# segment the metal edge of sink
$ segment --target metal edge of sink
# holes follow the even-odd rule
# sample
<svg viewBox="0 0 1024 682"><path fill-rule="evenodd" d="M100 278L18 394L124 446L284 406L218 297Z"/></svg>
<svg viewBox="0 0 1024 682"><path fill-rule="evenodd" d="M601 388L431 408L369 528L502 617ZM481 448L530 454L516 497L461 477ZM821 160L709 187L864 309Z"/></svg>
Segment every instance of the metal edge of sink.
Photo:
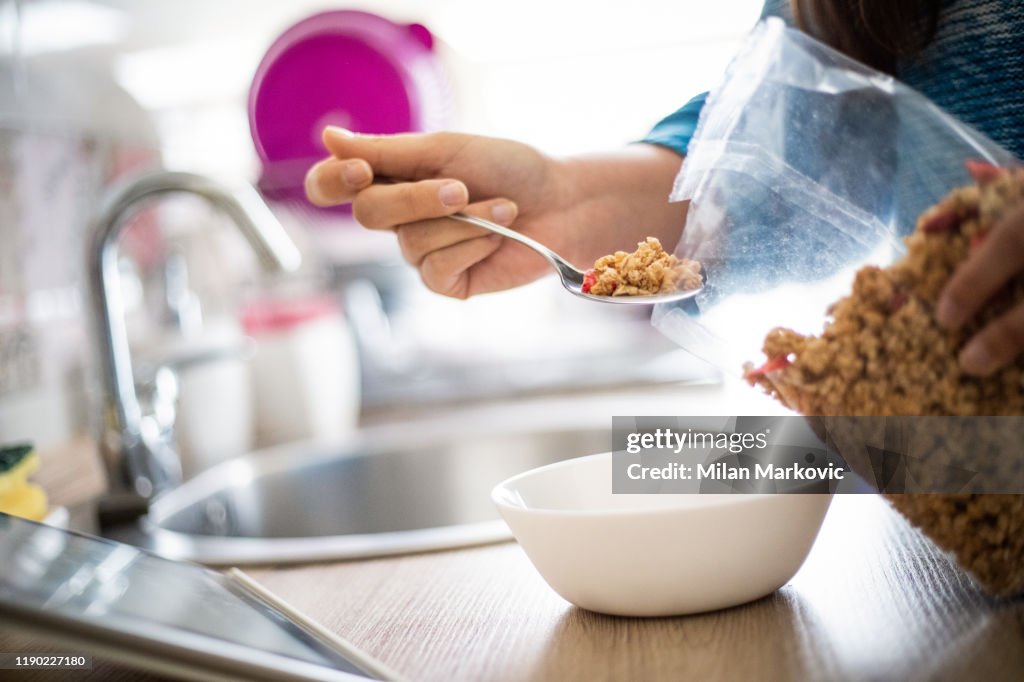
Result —
<svg viewBox="0 0 1024 682"><path fill-rule="evenodd" d="M231 538L194 536L159 528L144 520L140 540L131 543L168 558L191 561L214 566L290 564L334 560L348 560L399 555L491 544L511 539L511 532L502 520L386 533L294 538Z"/></svg>
<svg viewBox="0 0 1024 682"><path fill-rule="evenodd" d="M175 514L210 497L216 491L247 486L257 479L289 471L300 461L303 465L368 457L397 448L418 447L457 440L467 434L493 438L555 434L607 434L607 450L611 444L610 424L606 416L554 422L539 414L537 419L527 419L510 424L504 419L497 427L491 419L463 421L456 426L455 420L448 417L411 425L393 425L369 427L347 441L330 443L312 442L294 443L258 451L218 464L155 501L149 513L132 526L113 529L106 535L173 559L186 560L212 565L275 564L369 558L474 546L506 541L512 537L507 525L500 519L397 531L297 537L247 537L193 534L170 529L161 525ZM564 459L593 453L580 451L566 453ZM490 489L483 492L489 499Z"/></svg>
<svg viewBox="0 0 1024 682"><path fill-rule="evenodd" d="M286 538L254 538L193 535L163 528L160 524L176 512L207 497L211 491L225 487L218 479L226 477L230 486L243 486L255 478L285 471L295 466L295 454L301 453L305 464L315 464L317 460L331 460L360 457L367 439L361 438L346 446L348 453L330 452L320 455L309 455L309 444L295 444L254 453L216 466L193 479L194 487L187 483L179 489L182 494L157 500L148 514L139 521L146 548L161 555L216 565L264 563L293 563L334 559L352 559L420 552L493 543L510 539L512 535L502 520L382 533ZM387 445L393 447L395 440L388 438ZM373 445L374 451L388 446Z"/></svg>

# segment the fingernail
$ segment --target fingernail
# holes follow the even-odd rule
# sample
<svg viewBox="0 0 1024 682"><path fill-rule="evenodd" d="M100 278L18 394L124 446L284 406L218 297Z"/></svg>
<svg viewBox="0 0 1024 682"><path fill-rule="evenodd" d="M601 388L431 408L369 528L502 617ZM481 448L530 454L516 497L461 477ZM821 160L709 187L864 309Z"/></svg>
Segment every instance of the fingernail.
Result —
<svg viewBox="0 0 1024 682"><path fill-rule="evenodd" d="M962 320L962 309L952 300L948 297L943 297L940 301L936 313L937 320L941 326L948 328L954 328L960 324Z"/></svg>
<svg viewBox="0 0 1024 682"><path fill-rule="evenodd" d="M515 204L508 202L503 202L492 207L491 211L493 220L498 223L506 226L512 223L516 217L517 211Z"/></svg>
<svg viewBox="0 0 1024 682"><path fill-rule="evenodd" d="M442 204L447 207L455 207L465 204L468 198L465 186L458 182L451 182L443 184L439 191L439 197Z"/></svg>
<svg viewBox="0 0 1024 682"><path fill-rule="evenodd" d="M360 187L368 182L370 178L365 165L358 161L347 161L342 168L342 174L344 179L349 186L356 187Z"/></svg>
<svg viewBox="0 0 1024 682"><path fill-rule="evenodd" d="M322 161L313 165L306 174L304 182L305 191L308 199L315 204L323 203L324 199L319 186L319 173L322 165L326 162Z"/></svg>
<svg viewBox="0 0 1024 682"><path fill-rule="evenodd" d="M355 134L349 130L338 126L327 126L325 130L329 134L348 138L355 137Z"/></svg>
<svg viewBox="0 0 1024 682"><path fill-rule="evenodd" d="M984 376L989 374L996 369L996 360L985 343L979 340L976 340L969 343L961 353L959 358L962 369L969 374Z"/></svg>

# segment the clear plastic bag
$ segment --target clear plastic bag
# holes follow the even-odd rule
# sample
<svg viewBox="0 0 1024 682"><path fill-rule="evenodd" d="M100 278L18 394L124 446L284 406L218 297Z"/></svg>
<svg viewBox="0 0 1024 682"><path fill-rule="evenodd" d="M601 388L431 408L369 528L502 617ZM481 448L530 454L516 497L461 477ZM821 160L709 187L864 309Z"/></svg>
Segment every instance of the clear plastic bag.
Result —
<svg viewBox="0 0 1024 682"><path fill-rule="evenodd" d="M1016 162L1013 155L907 86L846 57L772 17L757 26L706 103L670 199L691 201L686 225L675 255L700 260L708 277L704 291L694 300L656 306L652 324L686 350L736 376L744 360L757 360L765 334L774 326L786 326L806 334L820 331L828 304L847 293L855 271L866 264L886 265L903 253L902 237L912 231L918 214L952 189L971 182L963 161L977 159L1003 165Z"/></svg>

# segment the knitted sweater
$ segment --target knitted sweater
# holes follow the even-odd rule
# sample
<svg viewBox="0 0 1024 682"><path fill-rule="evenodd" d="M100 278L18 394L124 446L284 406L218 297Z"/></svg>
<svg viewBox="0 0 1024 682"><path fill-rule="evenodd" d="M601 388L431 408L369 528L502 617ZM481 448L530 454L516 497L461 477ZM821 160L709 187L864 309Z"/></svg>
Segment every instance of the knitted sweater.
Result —
<svg viewBox="0 0 1024 682"><path fill-rule="evenodd" d="M952 115L972 125L1024 160L1024 4L1018 0L944 0L935 38L920 54L899 63L895 74L899 79L921 92ZM696 127L697 119L706 97L704 92L657 124L642 141L667 147L684 154ZM767 0L762 16L779 16L791 24L789 3L784 0Z"/></svg>

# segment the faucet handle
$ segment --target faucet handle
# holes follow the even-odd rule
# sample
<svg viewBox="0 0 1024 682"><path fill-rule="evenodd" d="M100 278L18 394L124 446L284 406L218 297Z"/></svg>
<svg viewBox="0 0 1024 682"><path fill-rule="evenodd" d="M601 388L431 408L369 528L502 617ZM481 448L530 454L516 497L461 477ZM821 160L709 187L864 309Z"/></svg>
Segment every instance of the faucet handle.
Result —
<svg viewBox="0 0 1024 682"><path fill-rule="evenodd" d="M146 451L157 466L152 468L147 478L159 478L159 480L137 481L135 487L151 485L150 495L175 487L183 481L182 467L175 438L175 427L179 387L177 375L170 367L162 366L156 368L151 380L137 386L140 403L141 416L140 421L140 436Z"/></svg>

